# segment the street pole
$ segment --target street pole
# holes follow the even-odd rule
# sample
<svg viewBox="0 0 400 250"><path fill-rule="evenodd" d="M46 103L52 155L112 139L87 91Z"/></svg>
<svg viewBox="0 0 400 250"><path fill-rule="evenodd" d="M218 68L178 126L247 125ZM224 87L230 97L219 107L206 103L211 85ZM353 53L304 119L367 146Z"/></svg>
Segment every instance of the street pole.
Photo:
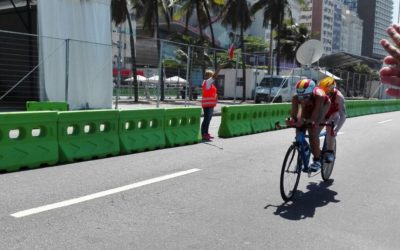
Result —
<svg viewBox="0 0 400 250"><path fill-rule="evenodd" d="M162 68L162 61L163 45L163 41L160 41L161 45L160 46L159 65L159 79L157 87L157 103L156 107L159 108L160 98L160 92L161 80L164 78L162 77L161 77L163 73Z"/></svg>
<svg viewBox="0 0 400 250"><path fill-rule="evenodd" d="M185 84L185 98L184 104L185 108L187 105L188 89L189 77L190 65L190 61L191 47L189 44L187 54L188 59L187 57L187 63L186 80L187 80Z"/></svg>
<svg viewBox="0 0 400 250"><path fill-rule="evenodd" d="M121 73L120 75L121 67L121 41L122 37L121 30L121 25L119 25L118 30L119 34L118 49L118 61L117 72L118 70L117 79L117 91L116 98L115 109L118 109L119 98L119 94L121 81Z"/></svg>
<svg viewBox="0 0 400 250"><path fill-rule="evenodd" d="M237 88L237 77L238 65L239 57L239 53L237 53L236 58L236 67L235 74L234 89L234 103L236 102Z"/></svg>
<svg viewBox="0 0 400 250"><path fill-rule="evenodd" d="M69 81L69 45L70 39L67 39L66 42L66 66L65 83L65 102L68 103L68 97Z"/></svg>
<svg viewBox="0 0 400 250"><path fill-rule="evenodd" d="M255 56L256 64L255 76L255 80L254 95L254 103L256 100L256 90L258 83L257 85L258 71L258 55Z"/></svg>

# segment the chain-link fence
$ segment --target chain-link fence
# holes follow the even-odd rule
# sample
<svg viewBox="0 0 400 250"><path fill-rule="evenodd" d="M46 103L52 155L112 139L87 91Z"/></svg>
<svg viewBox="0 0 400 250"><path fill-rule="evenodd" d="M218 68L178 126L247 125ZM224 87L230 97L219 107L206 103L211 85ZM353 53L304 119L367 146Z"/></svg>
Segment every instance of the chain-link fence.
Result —
<svg viewBox="0 0 400 250"><path fill-rule="evenodd" d="M136 37L136 59L138 78L138 100L196 100L201 94L201 85L205 70L210 69L215 70L220 62L225 65L219 74L217 82L218 93L220 99L245 100L255 100L259 89L274 81L266 78L275 79L277 73L275 68L271 74L268 68L270 61L267 53L263 52L245 53L243 59L239 49L235 51L233 60L228 60L228 51L201 46L194 44L187 44L164 40L157 40L152 38ZM373 76L334 68L323 68L313 67L313 71L318 72L314 79L319 80L325 76L333 76L337 79L338 87L347 98L379 98L382 93L379 81L373 80ZM118 56L118 43L114 43L114 67L118 66L118 57L122 62L118 72L125 72L118 84L118 77L114 73L114 95L117 100L134 100L135 87L133 82L129 52L119 52L127 56ZM291 60L281 60L279 75L283 77L296 75L302 77L311 77L306 74L298 73L302 71L292 58ZM128 43L123 42L121 50L130 50ZM129 41L128 34L123 34L121 41ZM244 72L242 64L247 66ZM275 101L282 100L275 97Z"/></svg>
<svg viewBox="0 0 400 250"><path fill-rule="evenodd" d="M24 110L27 101L65 101L73 104L74 109L94 108L98 106L104 106L107 101L111 108L111 100L101 100L107 91L99 82L104 76L104 72L110 71L112 62L110 45L99 44L69 39L61 39L7 31L0 31L0 111ZM107 96L111 96L112 86L112 78L105 83L109 89ZM84 58L89 58L92 63L88 63Z"/></svg>
<svg viewBox="0 0 400 250"><path fill-rule="evenodd" d="M78 97L87 100L87 105L82 104L79 108L90 108L91 99L101 99L97 97L90 97L90 91L101 88L113 88L114 101L115 105L120 101L134 101L136 93L139 101L166 101L170 100L186 102L190 100L196 101L201 95L201 86L205 70L210 69L215 70L219 64L225 64L224 69L220 70L217 84L219 99L244 100L256 100L257 88L261 89L273 85L276 74L276 68L271 75L268 69L270 61L267 53L245 53L243 59L240 50L236 49L232 60L228 60L228 50L214 49L196 44L188 44L139 36L135 38L135 45L138 85L134 86L132 67L132 60L129 35L122 33L113 33L112 46L72 40L60 39L4 31L0 31L0 111L25 109L25 101L38 100L50 100L67 101ZM326 68L319 71L336 76L339 88L348 98L381 98L383 93L380 83L369 75L333 68ZM99 59L82 69L77 63L83 57L96 57L96 50L108 46L112 49L112 57L108 59ZM298 66L291 60L281 60L280 71L280 76L291 76ZM48 64L58 67L57 75L44 84L42 80L46 72L45 67ZM109 71L112 66L113 77L110 81L109 86L100 86L95 83L103 77L101 73ZM77 74L84 84L75 82ZM39 49L43 44L48 45L47 50ZM246 64L246 71L242 69L242 64ZM84 88L72 87L84 85Z"/></svg>

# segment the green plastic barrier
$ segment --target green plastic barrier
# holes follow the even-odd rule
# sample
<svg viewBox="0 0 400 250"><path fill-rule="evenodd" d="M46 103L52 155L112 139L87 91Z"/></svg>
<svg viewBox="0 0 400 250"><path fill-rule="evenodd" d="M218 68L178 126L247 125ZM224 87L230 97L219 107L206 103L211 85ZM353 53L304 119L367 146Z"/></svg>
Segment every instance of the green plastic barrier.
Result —
<svg viewBox="0 0 400 250"><path fill-rule="evenodd" d="M121 151L123 153L143 152L142 151L164 148L166 144L165 140L164 125L164 119L165 113L164 109L145 109L143 110L124 110L119 112L119 135Z"/></svg>
<svg viewBox="0 0 400 250"><path fill-rule="evenodd" d="M58 127L59 151L61 162L72 162L82 160L88 160L94 158L99 158L116 155L120 153L118 129L119 112L116 110L94 110L90 111L77 111L59 112Z"/></svg>
<svg viewBox="0 0 400 250"><path fill-rule="evenodd" d="M291 110L291 104L289 103L281 103L277 104L269 104L271 120L271 129L274 130L275 130L275 123L278 122L282 125L283 125L285 124L285 120L290 116Z"/></svg>
<svg viewBox="0 0 400 250"><path fill-rule="evenodd" d="M165 109L165 121L164 125L165 129L166 145L167 147L171 147L197 143L201 140L200 133L200 126L201 108L195 107L189 107L187 108L179 108Z"/></svg>
<svg viewBox="0 0 400 250"><path fill-rule="evenodd" d="M252 130L254 133L258 133L270 130L271 129L270 118L268 115L269 109L269 105L253 105L250 111L251 115L251 119L250 121Z"/></svg>
<svg viewBox="0 0 400 250"><path fill-rule="evenodd" d="M236 106L225 106L221 108L222 113L221 122L218 132L219 137L226 138L237 136L245 135L253 133L253 132L250 120L251 120L251 108L256 105L238 105Z"/></svg>
<svg viewBox="0 0 400 250"><path fill-rule="evenodd" d="M57 164L58 160L57 123L57 112L12 112L8 113L2 113L0 117L0 171L16 171L25 168L34 168L42 166Z"/></svg>
<svg viewBox="0 0 400 250"><path fill-rule="evenodd" d="M67 103L63 102L43 102L30 101L26 102L26 107L27 111L65 111L69 110L69 107Z"/></svg>

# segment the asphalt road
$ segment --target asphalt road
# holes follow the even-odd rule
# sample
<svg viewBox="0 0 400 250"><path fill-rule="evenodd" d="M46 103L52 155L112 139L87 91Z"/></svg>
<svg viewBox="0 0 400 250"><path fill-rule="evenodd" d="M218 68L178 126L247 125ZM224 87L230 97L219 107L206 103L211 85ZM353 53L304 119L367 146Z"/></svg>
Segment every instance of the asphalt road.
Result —
<svg viewBox="0 0 400 250"><path fill-rule="evenodd" d="M309 178L304 174L300 180L299 191L294 201L284 204L279 193L279 175L284 153L295 135L293 130L283 130L227 139L216 138L213 142L128 155L0 175L0 249L399 249L400 198L400 111L348 119L338 139L337 159L331 182L323 183L320 176ZM220 117L214 117L211 126L212 134L217 134Z"/></svg>

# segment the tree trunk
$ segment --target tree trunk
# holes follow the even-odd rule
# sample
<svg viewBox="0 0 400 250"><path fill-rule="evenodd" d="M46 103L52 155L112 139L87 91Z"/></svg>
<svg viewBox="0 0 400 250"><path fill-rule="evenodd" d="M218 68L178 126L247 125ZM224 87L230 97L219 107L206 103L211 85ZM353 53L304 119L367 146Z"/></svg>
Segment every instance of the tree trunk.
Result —
<svg viewBox="0 0 400 250"><path fill-rule="evenodd" d="M156 6L154 11L156 22L156 33L157 45L158 55L160 59L162 59L161 55L162 51L160 51L161 47L161 44L159 34L159 24L158 5L158 0L154 0L154 6ZM160 94L160 101L164 101L165 97L164 92L164 84L163 64L161 61L161 73L159 77L160 89L161 93Z"/></svg>
<svg viewBox="0 0 400 250"><path fill-rule="evenodd" d="M211 19L210 13L208 8L207 3L206 1L203 1L204 6L207 16L209 24L211 34L212 42L213 52L214 70L218 69L217 68L217 59L215 51L215 38L212 24Z"/></svg>
<svg viewBox="0 0 400 250"><path fill-rule="evenodd" d="M127 13L129 27L130 31L130 38L131 56L131 69L133 74L134 96L134 102L138 102L138 90L137 71L136 61L135 50L135 45L133 35L133 29L130 16L128 10L127 5L126 7L126 11L128 14Z"/></svg>
<svg viewBox="0 0 400 250"><path fill-rule="evenodd" d="M270 44L269 59L270 63L269 61L270 66L268 68L268 74L271 75L273 74L273 66L274 62L273 57L273 32L272 25L269 27L271 27L270 36Z"/></svg>

